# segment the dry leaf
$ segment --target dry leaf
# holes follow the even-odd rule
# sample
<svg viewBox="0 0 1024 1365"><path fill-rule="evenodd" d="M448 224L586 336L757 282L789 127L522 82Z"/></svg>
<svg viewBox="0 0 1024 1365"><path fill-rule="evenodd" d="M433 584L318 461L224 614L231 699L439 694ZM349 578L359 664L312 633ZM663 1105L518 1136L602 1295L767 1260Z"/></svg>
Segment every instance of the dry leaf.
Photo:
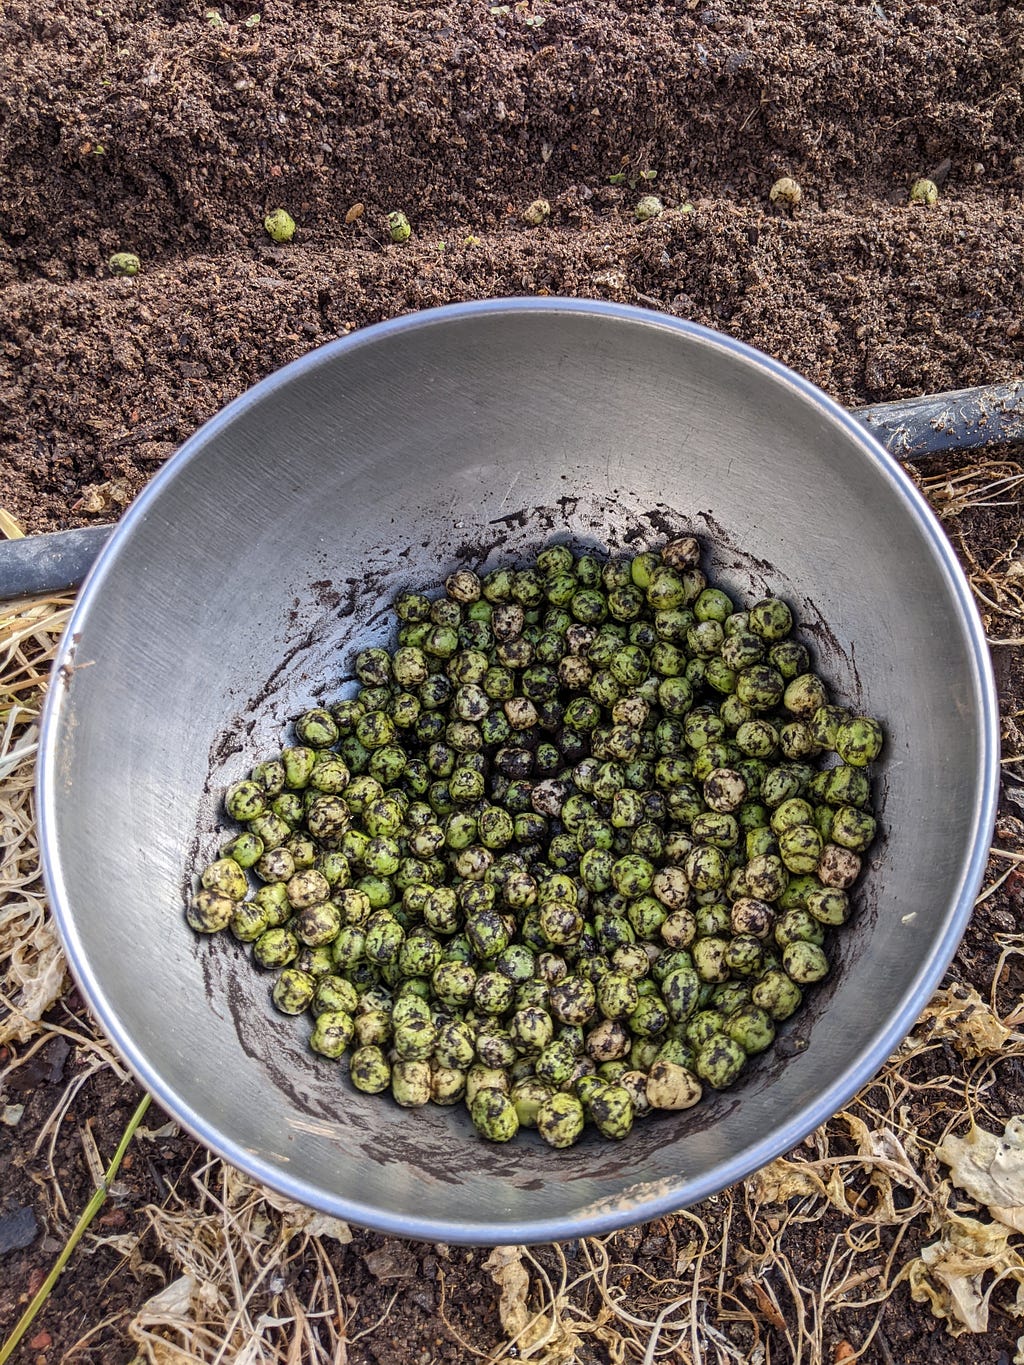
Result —
<svg viewBox="0 0 1024 1365"><path fill-rule="evenodd" d="M33 929L30 935L22 935L8 963L8 988L19 987L19 993L15 997L16 1010L0 1023L0 1044L14 1040L24 1041L34 1034L33 1024L60 998L65 986L67 969L62 947L51 924L45 921ZM11 909L16 910L18 905L11 903Z"/></svg>
<svg viewBox="0 0 1024 1365"><path fill-rule="evenodd" d="M189 1350L183 1350L159 1336L152 1330L177 1332L189 1340L199 1321L204 1320L207 1314L222 1308L215 1286L186 1273L169 1284L145 1302L129 1325L129 1335L143 1350L145 1360L151 1365L180 1365L184 1362L194 1362L195 1358Z"/></svg>
<svg viewBox="0 0 1024 1365"><path fill-rule="evenodd" d="M772 1326L783 1332L786 1330L786 1325L778 1307L762 1285L754 1275L747 1274L738 1277L738 1284L756 1303L761 1314Z"/></svg>
<svg viewBox="0 0 1024 1365"><path fill-rule="evenodd" d="M974 988L955 983L936 993L924 1011L915 1031L925 1041L936 1038L948 1041L968 1059L1000 1052L1011 1034Z"/></svg>
<svg viewBox="0 0 1024 1365"><path fill-rule="evenodd" d="M180 1131L177 1124L172 1121L167 1121L158 1128L152 1129L141 1125L136 1131L136 1137L154 1140L177 1136Z"/></svg>
<svg viewBox="0 0 1024 1365"><path fill-rule="evenodd" d="M562 1319L556 1302L533 1314L526 1304L530 1286L529 1275L523 1263L523 1248L518 1246L497 1246L483 1264L500 1289L499 1316L509 1342L516 1345L518 1359L531 1361L535 1365L575 1365L581 1338L573 1325ZM500 1352L501 1358L508 1358L503 1347Z"/></svg>
<svg viewBox="0 0 1024 1365"><path fill-rule="evenodd" d="M894 1182L898 1185L910 1187L920 1184L915 1169L901 1141L892 1130L885 1128L872 1129L862 1120L848 1111L843 1111L838 1117L844 1122L857 1148L857 1155L870 1172L869 1182L878 1192L882 1214L888 1222L898 1221L892 1187ZM829 1196L840 1209L849 1208L845 1183L837 1185L834 1176L829 1183Z"/></svg>
<svg viewBox="0 0 1024 1365"><path fill-rule="evenodd" d="M136 1321L145 1317L165 1322L168 1318L182 1318L191 1322L192 1301L197 1285L195 1277L190 1274L185 1274L169 1284L148 1299L140 1308Z"/></svg>
<svg viewBox="0 0 1024 1365"><path fill-rule="evenodd" d="M936 1155L949 1167L953 1182L981 1204L987 1205L992 1216L1005 1225L1019 1232L1024 1232L1024 1119L1017 1117L1008 1120L1002 1137L974 1126L964 1138L949 1136L936 1150Z"/></svg>
<svg viewBox="0 0 1024 1365"><path fill-rule="evenodd" d="M966 1332L979 1333L987 1331L989 1302L982 1285L985 1275L992 1271L997 1276L1005 1272L1020 1283L1024 1275L1024 1262L1008 1243L1010 1232L1005 1226L947 1213L944 1217L938 1242L922 1248L920 1255L909 1263L902 1274L909 1280L911 1294L915 1301L929 1304L934 1315L947 1321L947 1332L956 1337Z"/></svg>
<svg viewBox="0 0 1024 1365"><path fill-rule="evenodd" d="M858 1155L868 1164L873 1160L882 1160L905 1169L908 1173L908 1183L912 1183L913 1175L913 1168L901 1142L894 1132L886 1128L872 1129L862 1120L848 1111L843 1111L839 1116L847 1127L851 1138L857 1146Z"/></svg>
<svg viewBox="0 0 1024 1365"><path fill-rule="evenodd" d="M592 282L597 286L614 290L620 290L625 288L627 281L625 272L618 270L611 269L596 273L592 278Z"/></svg>
<svg viewBox="0 0 1024 1365"><path fill-rule="evenodd" d="M676 1278L680 1279L684 1276L686 1271L693 1262L700 1249L700 1243L695 1239L691 1239L685 1246L679 1249L676 1259L674 1270Z"/></svg>
<svg viewBox="0 0 1024 1365"><path fill-rule="evenodd" d="M499 1303L499 1317L503 1328L510 1338L516 1338L525 1330L531 1316L527 1306L527 1298L529 1290L529 1275L522 1261L522 1248L515 1246L496 1246L483 1266L491 1275L501 1292Z"/></svg>
<svg viewBox="0 0 1024 1365"><path fill-rule="evenodd" d="M818 1175L803 1165L778 1158L752 1175L747 1183L753 1197L758 1204L783 1204L796 1197L825 1196L826 1187Z"/></svg>
<svg viewBox="0 0 1024 1365"><path fill-rule="evenodd" d="M129 484L124 479L114 479L101 484L91 485L84 488L79 499L72 506L71 511L89 515L99 515L114 511L119 511L131 501L132 496Z"/></svg>
<svg viewBox="0 0 1024 1365"><path fill-rule="evenodd" d="M161 1338L152 1335L142 1338L136 1338L142 1346L144 1354L140 1357L136 1357L137 1361L141 1359L147 1365L196 1365L199 1358L190 1350L179 1348Z"/></svg>
<svg viewBox="0 0 1024 1365"><path fill-rule="evenodd" d="M352 1242L352 1234L347 1222L318 1212L309 1207L292 1202L266 1187L260 1187L261 1198L282 1214L281 1235L285 1241L300 1233L310 1237L328 1237L343 1245Z"/></svg>
<svg viewBox="0 0 1024 1365"><path fill-rule="evenodd" d="M342 1245L352 1242L352 1234L348 1224L342 1220L302 1208L293 1204L292 1209L301 1210L303 1216L311 1214L306 1221L292 1224L294 1231L301 1231L311 1237L330 1238Z"/></svg>

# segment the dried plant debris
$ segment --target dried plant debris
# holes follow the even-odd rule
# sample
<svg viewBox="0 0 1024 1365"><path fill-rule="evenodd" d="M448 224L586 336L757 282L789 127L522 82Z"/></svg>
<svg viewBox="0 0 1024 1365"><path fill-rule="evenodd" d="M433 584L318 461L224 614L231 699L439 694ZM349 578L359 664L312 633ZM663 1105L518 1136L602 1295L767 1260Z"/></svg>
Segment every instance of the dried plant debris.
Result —
<svg viewBox="0 0 1024 1365"><path fill-rule="evenodd" d="M920 1255L909 1262L905 1272L913 1300L928 1304L935 1316L946 1321L948 1333L955 1337L968 1333L983 1333L988 1330L991 1297L997 1286L1008 1279L1017 1286L1016 1296L1006 1307L1015 1316L1024 1317L1024 1260L1010 1244L1011 1231L1004 1226L946 1211L934 1221L932 1231L938 1233L937 1240L922 1248Z"/></svg>
<svg viewBox="0 0 1024 1365"><path fill-rule="evenodd" d="M936 1156L948 1166L953 1183L964 1190L980 1204L985 1205L993 1218L1020 1233L1024 1233L1024 1118L1015 1117L1008 1120L1002 1137L974 1125L963 1138L950 1135L936 1148Z"/></svg>
<svg viewBox="0 0 1024 1365"><path fill-rule="evenodd" d="M0 1013L0 1042L29 1041L45 1011L59 998L66 982L66 967L57 935L47 913L41 879L35 820L34 780L40 715L49 668L70 612L70 597L9 603L0 619L0 989L9 1007Z"/></svg>
<svg viewBox="0 0 1024 1365"><path fill-rule="evenodd" d="M124 479L113 479L83 488L80 498L72 505L72 511L84 516L117 517L131 501L133 495L130 483Z"/></svg>
<svg viewBox="0 0 1024 1365"><path fill-rule="evenodd" d="M500 1289L499 1314L502 1327L507 1337L507 1347L513 1347L519 1359L535 1361L539 1365L567 1365L575 1359L580 1340L578 1333L559 1310L558 1295L550 1297L545 1306L535 1311L529 1309L530 1277L523 1260L529 1255L525 1247L499 1246L493 1250L484 1265ZM499 1354L507 1354L507 1348Z"/></svg>
<svg viewBox="0 0 1024 1365"><path fill-rule="evenodd" d="M1012 1030L1004 1025L989 1004L982 999L977 990L961 982L937 991L923 1013L907 1045L926 1045L933 1041L947 1041L966 1058L971 1059L999 1053L1013 1035Z"/></svg>
<svg viewBox="0 0 1024 1365"><path fill-rule="evenodd" d="M982 459L964 468L957 468L922 479L922 487L939 516L945 520L957 517L973 509L995 509L1016 508L1024 491L1024 468L1018 462Z"/></svg>
<svg viewBox="0 0 1024 1365"><path fill-rule="evenodd" d="M827 1187L811 1164L804 1161L796 1162L782 1158L778 1158L752 1175L747 1182L748 1193L755 1206L789 1204L791 1200L819 1199L828 1197Z"/></svg>
<svg viewBox="0 0 1024 1365"><path fill-rule="evenodd" d="M653 1277L627 1258L620 1260L623 1249L619 1235L635 1244L629 1233L568 1244L576 1266L573 1274L561 1245L532 1250L521 1246L498 1246L483 1264L500 1289L498 1309L505 1341L485 1358L489 1365L512 1359L528 1360L537 1365L570 1365L593 1356L595 1346L604 1349L601 1358L622 1365L628 1360L649 1362L659 1357L690 1358L680 1354L684 1342L696 1344L697 1353L709 1348L719 1359L743 1360L724 1334L707 1321L708 1314L698 1292L709 1244L706 1226L692 1214L681 1214L655 1225L669 1229L690 1224L702 1229L703 1239L692 1241L682 1255L671 1257L677 1274L691 1276L691 1283ZM676 1247L675 1236L661 1239ZM473 1350L468 1341L459 1341L464 1348ZM632 1293L624 1293L623 1283L630 1285Z"/></svg>
<svg viewBox="0 0 1024 1365"><path fill-rule="evenodd" d="M1024 1232L1024 1120L1015 1116L1008 1121L1002 1136L973 1125L963 1138L948 1134L935 1149L935 1156L948 1167L952 1182L984 1207L994 1222L954 1212L949 1185L944 1183L929 1221L930 1231L938 1236L909 1261L903 1273L915 1301L927 1303L936 1317L946 1320L947 1330L953 1336L988 1331L992 1299L998 1290L1002 1310L1013 1316L1024 1317L1024 1260L1013 1241L1014 1233ZM1002 1286L1016 1289L1010 1297Z"/></svg>
<svg viewBox="0 0 1024 1365"><path fill-rule="evenodd" d="M318 1338L330 1337L335 1354L346 1343L346 1321L337 1309L342 1297L330 1257L353 1239L347 1224L293 1203L212 1158L193 1177L191 1196L146 1209L152 1236L161 1253L174 1266L175 1277L147 1299L128 1326L129 1335L139 1348L139 1358L151 1365L226 1359L245 1362L299 1360L308 1320L318 1321ZM311 1288L301 1296L295 1292L293 1267L310 1263L317 1271ZM136 1266L137 1273L152 1270L161 1273L156 1267Z"/></svg>

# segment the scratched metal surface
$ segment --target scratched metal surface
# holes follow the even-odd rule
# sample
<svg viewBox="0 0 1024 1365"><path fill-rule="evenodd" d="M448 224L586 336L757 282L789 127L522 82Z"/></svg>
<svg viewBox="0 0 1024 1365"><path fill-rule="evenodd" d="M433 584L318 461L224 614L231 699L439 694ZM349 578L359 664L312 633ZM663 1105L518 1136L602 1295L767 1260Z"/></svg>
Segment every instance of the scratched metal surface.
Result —
<svg viewBox="0 0 1024 1365"><path fill-rule="evenodd" d="M906 1034L956 946L981 874L997 777L996 703L979 623L947 541L902 472L845 414L802 381L725 338L633 309L546 300L471 305L399 320L335 343L260 385L190 440L129 512L80 596L44 725L40 805L47 882L74 972L101 1021L143 1082L187 1128L226 1157L293 1197L366 1225L427 1238L479 1243L545 1240L618 1227L703 1198L787 1149L846 1100ZM215 850L219 791L284 742L287 719L312 702L338 695L355 647L386 638L385 604L397 588L438 581L457 561L484 567L530 553L548 539L638 548L687 528L706 538L719 579L742 596L777 590L793 602L821 665L841 696L881 716L889 738L877 785L884 832L865 880L858 919L835 952L836 972L741 1083L690 1113L647 1120L621 1145L596 1139L556 1154L528 1134L504 1149L477 1141L460 1110L405 1110L348 1089L343 1070L304 1051L305 1024L276 1015L240 944L195 939L181 918L190 873Z"/></svg>

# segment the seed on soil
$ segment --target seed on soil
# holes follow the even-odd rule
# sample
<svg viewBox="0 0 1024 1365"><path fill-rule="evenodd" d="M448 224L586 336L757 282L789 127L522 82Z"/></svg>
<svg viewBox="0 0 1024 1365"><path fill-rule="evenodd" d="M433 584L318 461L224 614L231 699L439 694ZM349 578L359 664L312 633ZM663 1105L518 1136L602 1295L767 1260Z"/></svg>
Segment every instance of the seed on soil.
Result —
<svg viewBox="0 0 1024 1365"><path fill-rule="evenodd" d="M932 179L922 177L914 181L910 189L909 196L910 203L930 207L936 204L939 198L939 192L938 187Z"/></svg>
<svg viewBox="0 0 1024 1365"><path fill-rule="evenodd" d="M111 256L108 263L109 268L114 275L125 277L133 277L137 275L141 268L140 258L135 254L127 252L118 252Z"/></svg>
<svg viewBox="0 0 1024 1365"><path fill-rule="evenodd" d="M773 184L769 192L769 198L771 203L784 208L793 209L802 201L802 189L798 182L790 177L782 177Z"/></svg>
<svg viewBox="0 0 1024 1365"><path fill-rule="evenodd" d="M399 244L408 240L411 235L411 227L405 214L400 211L392 211L387 214L386 223L390 240L394 243Z"/></svg>
<svg viewBox="0 0 1024 1365"><path fill-rule="evenodd" d="M544 223L551 213L551 207L549 201L543 198L537 198L525 207L521 215L522 221L529 226L538 226Z"/></svg>
<svg viewBox="0 0 1024 1365"><path fill-rule="evenodd" d="M264 227L266 232L275 243L282 244L290 242L294 237L296 230L296 224L291 215L283 207L268 212L264 219Z"/></svg>
<svg viewBox="0 0 1024 1365"><path fill-rule="evenodd" d="M643 222L660 216L664 210L664 206L660 198L654 195L645 195L640 198L635 207L634 214L638 221Z"/></svg>

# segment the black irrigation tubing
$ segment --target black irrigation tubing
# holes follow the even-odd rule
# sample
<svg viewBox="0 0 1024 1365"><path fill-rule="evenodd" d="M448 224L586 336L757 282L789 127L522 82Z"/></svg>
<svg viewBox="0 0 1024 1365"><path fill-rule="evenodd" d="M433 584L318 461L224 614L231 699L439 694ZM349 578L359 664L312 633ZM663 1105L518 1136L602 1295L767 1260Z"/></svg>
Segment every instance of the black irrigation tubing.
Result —
<svg viewBox="0 0 1024 1365"><path fill-rule="evenodd" d="M899 460L908 461L943 452L972 450L994 445L1024 442L1024 379L1006 383L926 396L852 409L852 414Z"/></svg>
<svg viewBox="0 0 1024 1365"><path fill-rule="evenodd" d="M977 450L991 445L1024 443L1024 379L1005 383L861 407L851 412L899 461L911 461L936 453ZM73 590L79 586L115 528L108 525L28 536L0 542L0 600Z"/></svg>
<svg viewBox="0 0 1024 1365"><path fill-rule="evenodd" d="M0 542L0 601L46 593L60 593L77 588L115 529L111 524L35 535Z"/></svg>

